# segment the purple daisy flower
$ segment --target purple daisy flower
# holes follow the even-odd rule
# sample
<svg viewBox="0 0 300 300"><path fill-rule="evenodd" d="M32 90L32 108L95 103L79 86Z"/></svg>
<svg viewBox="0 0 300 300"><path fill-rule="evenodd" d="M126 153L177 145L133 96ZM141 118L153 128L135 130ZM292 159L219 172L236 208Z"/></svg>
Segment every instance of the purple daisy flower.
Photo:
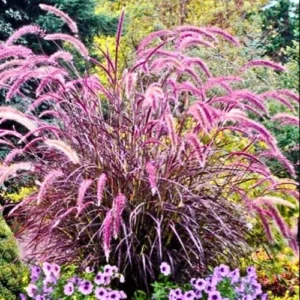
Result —
<svg viewBox="0 0 300 300"><path fill-rule="evenodd" d="M107 298L108 299L113 300L117 300L121 299L120 295L118 291L112 291L108 293Z"/></svg>
<svg viewBox="0 0 300 300"><path fill-rule="evenodd" d="M111 276L104 276L104 285L109 285L111 282Z"/></svg>
<svg viewBox="0 0 300 300"><path fill-rule="evenodd" d="M56 278L53 276L51 275L47 277L43 280L43 292L46 293L51 293L53 290L53 284L55 285L57 282Z"/></svg>
<svg viewBox="0 0 300 300"><path fill-rule="evenodd" d="M94 282L98 285L104 284L105 282L104 276L105 277L103 273L99 272L98 272L94 279Z"/></svg>
<svg viewBox="0 0 300 300"><path fill-rule="evenodd" d="M160 266L160 270L163 275L167 276L171 274L171 269L170 265L165 262L162 262Z"/></svg>
<svg viewBox="0 0 300 300"><path fill-rule="evenodd" d="M67 296L71 296L74 292L74 284L71 282L67 283L64 287L64 294Z"/></svg>
<svg viewBox="0 0 300 300"><path fill-rule="evenodd" d="M207 294L211 293L212 292L216 291L216 287L213 285L209 284L204 288L206 289L204 289Z"/></svg>
<svg viewBox="0 0 300 300"><path fill-rule="evenodd" d="M100 300L102 300L106 299L107 295L108 294L106 289L102 287L97 287L95 290L95 297Z"/></svg>
<svg viewBox="0 0 300 300"><path fill-rule="evenodd" d="M218 269L218 274L219 274L223 277L228 275L230 271L230 268L227 266L223 264L221 264Z"/></svg>
<svg viewBox="0 0 300 300"><path fill-rule="evenodd" d="M222 298L220 292L216 291L214 291L208 294L208 300L222 300Z"/></svg>
<svg viewBox="0 0 300 300"><path fill-rule="evenodd" d="M262 294L261 296L261 300L267 300L268 298L268 294L264 293L266 294Z"/></svg>
<svg viewBox="0 0 300 300"><path fill-rule="evenodd" d="M58 279L60 275L60 266L54 263L52 264L51 265L51 271L54 276L54 277Z"/></svg>
<svg viewBox="0 0 300 300"><path fill-rule="evenodd" d="M76 285L80 285L80 284L82 280L80 277L75 276L71 278L67 281L74 283Z"/></svg>
<svg viewBox="0 0 300 300"><path fill-rule="evenodd" d="M37 286L33 284L29 284L25 289L29 297L34 297L36 293L38 290Z"/></svg>
<svg viewBox="0 0 300 300"><path fill-rule="evenodd" d="M231 284L234 284L238 282L240 278L240 273L239 269L236 269L229 274L229 278L231 279Z"/></svg>
<svg viewBox="0 0 300 300"><path fill-rule="evenodd" d="M255 278L257 277L256 272L256 271L255 267L251 266L250 265L247 269L247 273L249 278L253 277Z"/></svg>
<svg viewBox="0 0 300 300"><path fill-rule="evenodd" d="M189 290L191 291L186 291L184 294L184 295L183 299L186 300L194 300L196 296L197 295L193 292L195 291Z"/></svg>
<svg viewBox="0 0 300 300"><path fill-rule="evenodd" d="M106 275L104 276L112 276L113 274L113 267L109 265L105 265L107 266L104 266L104 272L102 272Z"/></svg>
<svg viewBox="0 0 300 300"><path fill-rule="evenodd" d="M194 286L195 286L197 279L196 278L192 278L190 281L191 285Z"/></svg>
<svg viewBox="0 0 300 300"><path fill-rule="evenodd" d="M183 294L181 289L179 288L171 290L170 289L169 298L170 299L183 299Z"/></svg>
<svg viewBox="0 0 300 300"><path fill-rule="evenodd" d="M198 279L196 280L195 289L196 289L200 291L204 290L207 284L207 282L203 279Z"/></svg>
<svg viewBox="0 0 300 300"><path fill-rule="evenodd" d="M93 286L90 281L86 280L83 280L80 284L78 289L83 295L87 295L91 294L93 290Z"/></svg>
<svg viewBox="0 0 300 300"><path fill-rule="evenodd" d="M46 300L46 298L45 297L41 295L38 295L33 299L38 300Z"/></svg>
<svg viewBox="0 0 300 300"><path fill-rule="evenodd" d="M50 276L52 271L51 263L50 265L48 262L44 262L42 266L42 269L44 273L46 276Z"/></svg>

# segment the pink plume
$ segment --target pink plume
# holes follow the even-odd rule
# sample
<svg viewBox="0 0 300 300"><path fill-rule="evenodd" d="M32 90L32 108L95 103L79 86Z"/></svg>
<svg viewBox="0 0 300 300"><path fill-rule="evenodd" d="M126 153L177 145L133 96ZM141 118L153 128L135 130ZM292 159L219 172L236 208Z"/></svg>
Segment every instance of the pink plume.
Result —
<svg viewBox="0 0 300 300"><path fill-rule="evenodd" d="M65 13L58 9L52 6L47 5L43 4L41 4L39 5L41 9L52 13L61 18L69 27L73 33L77 34L78 32L77 24Z"/></svg>
<svg viewBox="0 0 300 300"><path fill-rule="evenodd" d="M39 205L42 201L47 191L47 188L58 178L62 176L63 176L63 174L61 170L53 170L47 175L46 176L39 190L39 192L37 196L37 205Z"/></svg>
<svg viewBox="0 0 300 300"><path fill-rule="evenodd" d="M148 179L150 184L152 195L155 195L157 191L156 180L156 169L152 162L147 162L146 165L146 170L148 175Z"/></svg>
<svg viewBox="0 0 300 300"><path fill-rule="evenodd" d="M45 40L55 41L56 40L60 40L71 43L79 52L84 58L88 58L89 54L88 50L87 49L82 42L75 38L69 35L65 34L49 34L44 37Z"/></svg>
<svg viewBox="0 0 300 300"><path fill-rule="evenodd" d="M279 64L266 60L252 60L244 65L241 69L242 72L246 70L251 67L267 67L273 69L277 71L287 71L286 68Z"/></svg>
<svg viewBox="0 0 300 300"><path fill-rule="evenodd" d="M113 228L113 215L111 210L109 211L108 211L103 222L102 226L103 246L104 251L106 259L107 263L108 262L111 248L111 243Z"/></svg>
<svg viewBox="0 0 300 300"><path fill-rule="evenodd" d="M107 181L107 177L105 173L101 174L97 182L97 205L100 206L102 202L103 194L105 185Z"/></svg>
<svg viewBox="0 0 300 300"><path fill-rule="evenodd" d="M114 238L117 238L119 232L121 221L121 216L123 211L125 207L126 201L126 197L122 194L120 193L113 201L113 232Z"/></svg>
<svg viewBox="0 0 300 300"><path fill-rule="evenodd" d="M84 197L88 188L89 188L93 181L91 179L87 179L82 181L79 187L78 193L77 204L78 209L80 210L83 205Z"/></svg>

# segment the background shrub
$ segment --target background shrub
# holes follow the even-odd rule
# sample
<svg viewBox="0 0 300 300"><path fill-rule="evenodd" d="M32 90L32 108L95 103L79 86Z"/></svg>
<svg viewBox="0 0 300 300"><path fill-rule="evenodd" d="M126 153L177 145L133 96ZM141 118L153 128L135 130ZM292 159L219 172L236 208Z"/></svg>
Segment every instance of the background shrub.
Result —
<svg viewBox="0 0 300 300"><path fill-rule="evenodd" d="M28 272L26 267L20 262L19 258L19 254L16 242L12 233L10 229L0 213L0 299L11 300L18 299L18 294L22 291L22 287L26 285L28 278Z"/></svg>

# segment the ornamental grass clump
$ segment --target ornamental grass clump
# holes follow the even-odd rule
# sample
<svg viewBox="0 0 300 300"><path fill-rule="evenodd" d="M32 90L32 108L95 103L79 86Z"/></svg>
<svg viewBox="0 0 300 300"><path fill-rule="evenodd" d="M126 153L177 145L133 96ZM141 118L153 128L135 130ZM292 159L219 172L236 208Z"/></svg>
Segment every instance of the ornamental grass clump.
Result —
<svg viewBox="0 0 300 300"><path fill-rule="evenodd" d="M219 29L209 27L202 29L190 26L152 33L142 41L136 53L136 62L119 76L118 55L124 15L122 13L117 31L115 58L103 50L103 62L99 62L90 57L86 48L76 37L59 34L41 36L47 40L61 40L77 49L86 63L86 72L80 75L71 55L61 49L50 57L36 55L28 48L13 44L11 39L0 46L0 87L6 91L7 105L0 107L1 123L10 120L18 123L28 131L21 134L13 130L2 130L1 141L11 150L1 170L0 184L9 184L10 179L26 175L35 176L37 190L15 207L11 214L22 219L24 225L20 233L27 237L32 254L41 261L52 261L58 263L75 263L97 267L106 261L117 266L132 284L132 288L146 286L157 275L161 261L167 262L178 279L203 274L209 265L217 265L219 261L236 264L239 256L247 252L247 217L258 215L271 242L273 238L271 228L276 224L290 246L297 251L294 234L280 214L277 207L285 203L275 203L266 196L278 196L278 192L295 195L295 189L282 189L266 165L266 157L275 157L294 175L294 168L278 149L275 139L263 125L247 117L247 111L253 111L268 117L264 96L239 88L249 67L271 67L281 71L282 67L262 61L250 62L233 76L215 77L201 58L190 56L190 50L196 47L218 48L218 41L222 39L237 46L238 40ZM22 97L29 106L24 113L8 106L14 96ZM296 94L278 91L277 94L293 107L297 98ZM101 82L94 69L106 75L105 83ZM257 183L245 190L243 183L253 180ZM247 140L247 144L242 146L230 138ZM296 200L288 200L295 210ZM25 89L28 84L32 89Z"/></svg>

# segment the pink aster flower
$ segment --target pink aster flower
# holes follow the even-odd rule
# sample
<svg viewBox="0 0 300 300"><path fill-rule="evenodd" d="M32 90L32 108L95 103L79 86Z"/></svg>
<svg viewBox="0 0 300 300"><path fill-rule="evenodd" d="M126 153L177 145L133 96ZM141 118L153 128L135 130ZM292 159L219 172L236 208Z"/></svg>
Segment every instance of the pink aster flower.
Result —
<svg viewBox="0 0 300 300"><path fill-rule="evenodd" d="M165 262L162 262L160 266L160 270L163 275L167 276L171 274L171 269L170 265Z"/></svg>
<svg viewBox="0 0 300 300"><path fill-rule="evenodd" d="M98 272L94 279L94 282L98 285L104 284L105 282L104 278L105 276L103 273L99 272Z"/></svg>
<svg viewBox="0 0 300 300"><path fill-rule="evenodd" d="M52 271L52 268L50 263L46 262L44 262L42 266L42 269L43 271L46 276L50 276Z"/></svg>
<svg viewBox="0 0 300 300"><path fill-rule="evenodd" d="M106 289L102 287L97 287L95 290L95 297L100 300L104 300L107 299L107 295L108 293Z"/></svg>
<svg viewBox="0 0 300 300"><path fill-rule="evenodd" d="M208 300L222 300L222 298L220 292L216 291L214 291L208 294Z"/></svg>
<svg viewBox="0 0 300 300"><path fill-rule="evenodd" d="M92 293L93 289L93 286L90 281L86 280L83 280L80 284L79 289L78 287L79 292L80 292L84 295L88 295Z"/></svg>
<svg viewBox="0 0 300 300"><path fill-rule="evenodd" d="M38 290L37 286L33 284L29 284L25 289L29 297L35 297L35 295Z"/></svg>
<svg viewBox="0 0 300 300"><path fill-rule="evenodd" d="M71 296L74 292L74 284L71 282L67 283L64 287L64 294L67 296Z"/></svg>
<svg viewBox="0 0 300 300"><path fill-rule="evenodd" d="M60 266L54 263L52 264L51 265L51 271L54 276L54 277L58 279L60 276Z"/></svg>

